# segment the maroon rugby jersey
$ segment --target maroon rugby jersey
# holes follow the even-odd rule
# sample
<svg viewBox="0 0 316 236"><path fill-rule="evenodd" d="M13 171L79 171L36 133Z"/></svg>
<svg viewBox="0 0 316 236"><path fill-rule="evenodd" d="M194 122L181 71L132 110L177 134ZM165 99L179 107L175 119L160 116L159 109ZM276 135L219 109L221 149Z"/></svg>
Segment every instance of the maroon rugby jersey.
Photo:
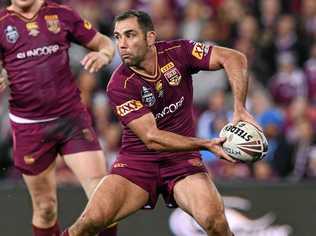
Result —
<svg viewBox="0 0 316 236"><path fill-rule="evenodd" d="M77 87L69 66L69 61L68 50L72 41L85 45L92 40L96 33L89 22L83 20L72 10L69 7L48 2L45 2L35 16L31 19L27 19L15 12L6 9L0 13L0 55L9 76L11 93L10 102L10 112L15 115L23 118L36 119L45 119L55 117L72 112L82 106L80 100L80 93Z"/></svg>
<svg viewBox="0 0 316 236"><path fill-rule="evenodd" d="M200 156L198 152L160 152L148 150L144 144L126 125L131 121L138 118L147 113L152 112L155 117L158 128L185 136L195 136L194 127L195 127L193 115L193 96L192 79L191 74L198 72L200 70L208 70L209 66L209 60L212 48L201 43L185 40L177 40L175 41L164 41L156 43L157 55L157 67L156 76L148 77L135 71L123 64L122 63L113 74L108 86L107 92L112 108L124 126L121 149L119 155L130 157L152 160L158 160L161 158L182 158L196 157Z"/></svg>

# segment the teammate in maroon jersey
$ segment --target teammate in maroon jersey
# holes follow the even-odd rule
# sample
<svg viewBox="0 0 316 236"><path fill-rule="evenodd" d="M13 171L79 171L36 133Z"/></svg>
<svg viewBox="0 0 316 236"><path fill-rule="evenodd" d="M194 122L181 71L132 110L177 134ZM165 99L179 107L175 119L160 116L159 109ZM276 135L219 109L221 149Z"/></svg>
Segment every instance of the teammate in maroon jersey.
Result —
<svg viewBox="0 0 316 236"><path fill-rule="evenodd" d="M95 72L111 61L114 53L114 47L110 39L95 31L89 22L82 20L73 10L68 7L40 0L12 0L11 5L0 13L0 54L3 65L8 74L9 85L11 90L10 105L10 118L12 126L14 143L13 152L15 165L22 173L32 199L33 207L33 231L35 236L51 236L60 234L57 217L57 204L55 170L55 159L58 154L63 156L67 165L71 168L78 178L89 197L99 181L106 173L105 159L91 124L91 119L80 99L80 94L70 69L68 51L71 42L76 42L92 50L82 60L82 65L91 72ZM116 235L114 227L101 235ZM5 80L0 78L0 90L4 87Z"/></svg>
<svg viewBox="0 0 316 236"><path fill-rule="evenodd" d="M209 235L227 236L232 235L225 216L222 201L201 160L198 150L209 150L221 158L232 162L236 162L222 151L221 144L226 139L219 139L207 140L194 137L194 123L192 107L192 80L191 75L201 70L216 70L224 68L227 74L234 93L234 108L233 123L243 119L256 125L254 118L246 111L244 106L247 92L247 62L244 55L234 50L215 46L208 46L194 41L182 40L156 42L156 35L150 17L144 12L130 10L117 17L115 21L114 34L123 64L119 66L113 74L107 90L112 108L124 126L122 145L116 161L112 167L111 174L103 179L80 218L63 234L74 236L92 235L105 225L111 224L125 217L143 207L152 209L155 205L159 194L163 196L168 207L178 206L194 217L197 221Z"/></svg>

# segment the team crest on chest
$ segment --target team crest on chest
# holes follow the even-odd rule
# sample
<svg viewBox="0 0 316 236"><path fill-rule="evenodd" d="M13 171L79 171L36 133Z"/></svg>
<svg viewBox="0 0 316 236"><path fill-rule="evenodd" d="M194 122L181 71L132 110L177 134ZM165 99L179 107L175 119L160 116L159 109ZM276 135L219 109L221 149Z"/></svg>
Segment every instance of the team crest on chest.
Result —
<svg viewBox="0 0 316 236"><path fill-rule="evenodd" d="M61 28L59 19L58 15L45 15L44 19L45 19L49 32L50 30L51 32L56 34L60 32Z"/></svg>
<svg viewBox="0 0 316 236"><path fill-rule="evenodd" d="M144 86L142 86L141 96L142 100L142 103L149 107L151 107L155 104L156 100L155 96L154 95L149 88L148 88Z"/></svg>
<svg viewBox="0 0 316 236"><path fill-rule="evenodd" d="M161 71L164 75L168 82L171 86L178 86L180 84L182 77L179 71L175 66L173 62L169 62L169 63L161 68Z"/></svg>
<svg viewBox="0 0 316 236"><path fill-rule="evenodd" d="M7 41L10 43L16 43L17 39L18 41L19 35L19 34L16 28L16 27L9 25L5 28L4 32L6 36Z"/></svg>
<svg viewBox="0 0 316 236"><path fill-rule="evenodd" d="M29 33L29 35L35 37L40 33L38 24L36 23L38 22L30 22L26 24L26 27Z"/></svg>

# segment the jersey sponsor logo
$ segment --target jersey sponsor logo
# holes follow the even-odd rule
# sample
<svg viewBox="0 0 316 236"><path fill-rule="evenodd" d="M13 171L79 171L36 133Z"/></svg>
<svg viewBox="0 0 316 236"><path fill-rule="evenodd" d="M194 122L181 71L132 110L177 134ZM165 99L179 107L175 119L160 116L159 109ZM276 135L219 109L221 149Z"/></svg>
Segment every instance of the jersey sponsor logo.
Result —
<svg viewBox="0 0 316 236"><path fill-rule="evenodd" d="M168 114L170 114L175 113L178 109L182 107L184 101L184 97L183 96L175 103L173 103L168 106L164 107L161 112L160 112L155 115L155 120L160 119L164 117Z"/></svg>
<svg viewBox="0 0 316 236"><path fill-rule="evenodd" d="M206 46L205 44L198 42L191 41L194 45L193 49L192 50L192 55L197 58L197 59L202 60L205 55L207 55L207 54L209 50L209 46Z"/></svg>
<svg viewBox="0 0 316 236"><path fill-rule="evenodd" d="M16 27L9 25L5 28L4 32L6 36L6 38L8 42L13 44L14 42L15 44L19 37L19 34L16 28Z"/></svg>
<svg viewBox="0 0 316 236"><path fill-rule="evenodd" d="M41 56L51 55L54 54L59 51L60 46L56 44L54 45L50 45L33 49L31 49L25 52L21 52L17 53L17 59L22 59L34 57Z"/></svg>
<svg viewBox="0 0 316 236"><path fill-rule="evenodd" d="M90 30L92 27L92 25L89 21L85 20L84 21L84 28L88 30Z"/></svg>
<svg viewBox="0 0 316 236"><path fill-rule="evenodd" d="M116 106L116 110L118 115L123 117L124 116L128 114L133 111L136 111L142 108L143 106L143 105L140 101L136 100L130 100L118 106Z"/></svg>
<svg viewBox="0 0 316 236"><path fill-rule="evenodd" d="M60 32L61 28L59 19L58 15L45 15L44 18L46 22L48 30L51 31L51 32L56 34Z"/></svg>
<svg viewBox="0 0 316 236"><path fill-rule="evenodd" d="M161 68L161 72L164 73L171 69L175 67L174 63L172 62L170 62Z"/></svg>
<svg viewBox="0 0 316 236"><path fill-rule="evenodd" d="M38 23L36 22L28 22L27 24L26 22L26 27L29 32L28 34L31 36L35 37L40 33Z"/></svg>
<svg viewBox="0 0 316 236"><path fill-rule="evenodd" d="M144 86L142 86L141 96L142 98L142 103L149 107L151 107L155 104L156 100L156 99L153 93L152 93L150 89Z"/></svg>

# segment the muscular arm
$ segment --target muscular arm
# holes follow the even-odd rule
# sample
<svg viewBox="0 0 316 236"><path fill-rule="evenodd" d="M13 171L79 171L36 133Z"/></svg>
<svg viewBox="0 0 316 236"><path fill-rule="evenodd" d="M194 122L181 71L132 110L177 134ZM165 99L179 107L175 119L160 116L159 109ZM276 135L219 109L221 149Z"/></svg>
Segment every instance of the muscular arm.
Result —
<svg viewBox="0 0 316 236"><path fill-rule="evenodd" d="M86 45L87 48L93 51L97 51L102 53L110 58L110 60L113 58L115 51L114 45L111 39L108 37L98 32L97 32L93 39Z"/></svg>
<svg viewBox="0 0 316 236"><path fill-rule="evenodd" d="M211 57L209 62L209 66L210 70L214 70L224 68L227 74L233 92L234 98L234 110L237 111L244 108L247 94L248 87L247 66L247 60L245 55L235 50L222 47L214 46L212 50Z"/></svg>
<svg viewBox="0 0 316 236"><path fill-rule="evenodd" d="M224 153L221 147L221 143L223 143L226 139L215 139L209 140L184 136L174 133L158 129L156 125L155 119L152 113L147 113L141 117L130 122L128 126L145 144L147 148L151 150L162 151L187 151L208 150L212 152L220 158L223 158L228 160L234 162L234 160Z"/></svg>
<svg viewBox="0 0 316 236"><path fill-rule="evenodd" d="M103 66L107 65L111 62L115 52L114 45L111 40L111 39L97 32L93 39L86 45L85 46L93 51L89 53L81 60L81 63L84 67L87 70L91 73L99 71Z"/></svg>

